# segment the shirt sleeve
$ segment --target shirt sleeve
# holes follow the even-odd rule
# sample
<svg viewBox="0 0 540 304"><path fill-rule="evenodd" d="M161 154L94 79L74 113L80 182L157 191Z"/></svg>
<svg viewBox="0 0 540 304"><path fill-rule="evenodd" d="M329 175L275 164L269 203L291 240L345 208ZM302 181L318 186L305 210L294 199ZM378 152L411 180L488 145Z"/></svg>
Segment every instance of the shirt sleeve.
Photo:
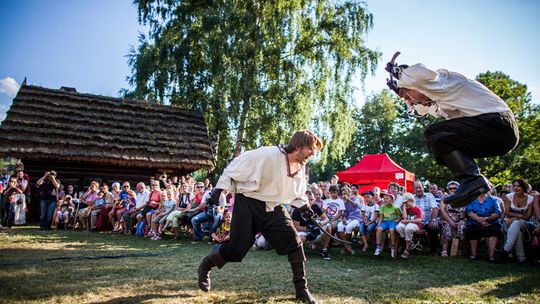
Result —
<svg viewBox="0 0 540 304"><path fill-rule="evenodd" d="M431 193L429 196L429 202L430 208L435 209L437 209L438 208L435 198Z"/></svg>
<svg viewBox="0 0 540 304"><path fill-rule="evenodd" d="M501 209L497 199L495 198L492 199L494 207L494 212L499 215L501 215Z"/></svg>
<svg viewBox="0 0 540 304"><path fill-rule="evenodd" d="M251 155L253 151L248 151L235 158L224 170L215 188L222 189L226 189L231 192L235 192L234 182L245 183L256 183L261 179L256 176L256 170L257 166L253 162Z"/></svg>
<svg viewBox="0 0 540 304"><path fill-rule="evenodd" d="M346 210L344 201L340 199L339 200L340 210L344 211Z"/></svg>

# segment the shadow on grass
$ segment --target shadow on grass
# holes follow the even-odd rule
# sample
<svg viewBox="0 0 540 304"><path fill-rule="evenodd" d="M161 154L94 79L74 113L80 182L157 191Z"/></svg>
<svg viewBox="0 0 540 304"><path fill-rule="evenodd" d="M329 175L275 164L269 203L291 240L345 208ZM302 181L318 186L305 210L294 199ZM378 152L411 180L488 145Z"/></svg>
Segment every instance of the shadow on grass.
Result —
<svg viewBox="0 0 540 304"><path fill-rule="evenodd" d="M64 298L71 302L115 303L132 303L151 301L198 303L265 303L269 297L275 302L292 301L294 294L291 271L286 257L276 255L273 251L250 251L242 263L229 263L222 269L212 271L213 292L207 293L198 292L195 271L199 262L210 250L212 246L204 244L190 245L188 236L178 241L167 240L156 242L127 235L102 234L76 231L43 232L26 229L19 231L15 229L7 234L9 238L0 235L0 241L8 243L0 246L0 262L23 262L15 267L1 266L0 299L7 301L47 301L54 302ZM310 288L316 296L331 302L341 299L369 302L392 302L430 300L463 300L462 296L468 295L467 300L511 299L523 295L534 298L538 291L536 283L540 280L539 268L516 267L512 264L493 265L483 261L470 261L464 258L445 259L423 255L414 256L407 260L391 260L386 252L382 257L373 257L372 253L352 256L341 256L338 249L331 249L332 261L322 260L317 251L307 250L307 269ZM168 254L154 257L133 257L114 260L106 259L98 260L41 262L49 258L134 253L152 253L164 251ZM20 248L20 242L29 242L29 248ZM451 296L434 294L440 291L449 292ZM96 302L96 296L106 300ZM16 247L10 247L9 243L17 243Z"/></svg>
<svg viewBox="0 0 540 304"><path fill-rule="evenodd" d="M89 303L96 304L131 303L141 303L144 301L163 299L189 299L194 297L188 294L170 295L166 295L155 293L150 293L148 294L118 297L105 301L101 301L91 302Z"/></svg>

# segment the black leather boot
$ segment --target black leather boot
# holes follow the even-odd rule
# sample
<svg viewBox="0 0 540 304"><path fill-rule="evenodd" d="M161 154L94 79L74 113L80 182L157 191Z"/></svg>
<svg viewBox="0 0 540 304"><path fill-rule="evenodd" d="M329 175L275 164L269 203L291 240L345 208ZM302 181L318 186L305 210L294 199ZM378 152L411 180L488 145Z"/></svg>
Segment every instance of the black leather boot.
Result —
<svg viewBox="0 0 540 304"><path fill-rule="evenodd" d="M210 254L203 259L197 270L198 274L198 285L200 289L206 292L210 291L211 287L211 281L210 276L211 268L217 266L218 268L222 268L226 262L221 256L219 249L220 249L220 246L215 246Z"/></svg>
<svg viewBox="0 0 540 304"><path fill-rule="evenodd" d="M295 288L296 295L296 299L311 304L318 304L317 300L312 296L307 286L307 280L305 274L305 257L303 247L299 247L288 255L292 270L293 274L293 281Z"/></svg>
<svg viewBox="0 0 540 304"><path fill-rule="evenodd" d="M457 208L465 206L474 200L477 196L490 190L490 185L489 180L483 176L474 160L463 153L459 151L454 151L443 156L442 158L446 165L453 173L456 179L460 179L460 185L457 190L453 195L444 198L444 203L453 205L452 207Z"/></svg>

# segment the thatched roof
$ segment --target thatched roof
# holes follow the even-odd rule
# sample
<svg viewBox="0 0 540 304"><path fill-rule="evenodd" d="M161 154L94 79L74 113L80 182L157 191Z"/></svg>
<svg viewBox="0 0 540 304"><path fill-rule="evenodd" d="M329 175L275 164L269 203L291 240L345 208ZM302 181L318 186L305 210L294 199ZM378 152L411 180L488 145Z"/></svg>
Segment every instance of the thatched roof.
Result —
<svg viewBox="0 0 540 304"><path fill-rule="evenodd" d="M69 87L57 90L23 84L14 100L5 120L0 127L0 156L11 156L23 159L87 162L102 165L108 165L192 171L202 168L214 168L213 156L205 122L200 112L146 102L79 93Z"/></svg>

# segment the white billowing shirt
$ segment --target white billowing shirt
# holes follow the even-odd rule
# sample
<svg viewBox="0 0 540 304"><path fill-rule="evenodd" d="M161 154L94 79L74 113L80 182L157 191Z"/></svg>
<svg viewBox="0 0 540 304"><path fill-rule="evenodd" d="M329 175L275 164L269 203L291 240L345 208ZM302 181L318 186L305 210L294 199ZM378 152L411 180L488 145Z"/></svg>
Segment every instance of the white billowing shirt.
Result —
<svg viewBox="0 0 540 304"><path fill-rule="evenodd" d="M323 206L323 210L326 210L326 213L329 219L332 220L334 219L339 210L344 211L346 210L345 205L343 200L339 198L334 199L330 198L325 200L324 201Z"/></svg>
<svg viewBox="0 0 540 304"><path fill-rule="evenodd" d="M267 211L273 211L276 206L283 204L290 204L296 207L300 207L309 203L305 193L307 189L307 181L305 175L305 167L303 167L292 177L289 172L289 164L286 153L281 147L275 146L268 146L245 152L233 160L224 170L215 188L230 190L228 192L240 193L248 197L265 202Z"/></svg>
<svg viewBox="0 0 540 304"><path fill-rule="evenodd" d="M411 107L420 115L424 115L429 114L436 117L442 116L446 119L450 119L462 117L470 117L490 113L495 113L512 112L503 100L478 81L469 79L458 73L442 69L435 71L430 70L423 65L419 63L404 69L398 82L398 87L416 90L422 93L435 102L431 106L415 105Z"/></svg>
<svg viewBox="0 0 540 304"><path fill-rule="evenodd" d="M135 196L136 203L135 208L138 209L143 208L141 207L145 206L149 199L149 196L150 192L146 189L141 192L137 192L136 197Z"/></svg>

